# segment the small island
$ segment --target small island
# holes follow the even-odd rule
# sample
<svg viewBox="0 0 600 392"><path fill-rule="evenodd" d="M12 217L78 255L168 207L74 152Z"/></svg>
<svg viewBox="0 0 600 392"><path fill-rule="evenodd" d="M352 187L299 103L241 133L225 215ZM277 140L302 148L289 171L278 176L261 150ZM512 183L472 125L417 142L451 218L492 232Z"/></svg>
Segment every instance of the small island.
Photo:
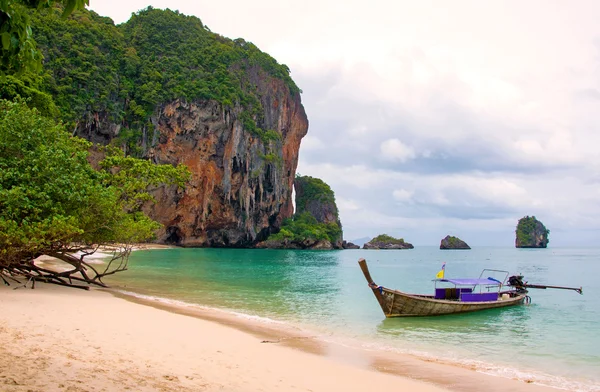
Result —
<svg viewBox="0 0 600 392"><path fill-rule="evenodd" d="M550 231L544 226L542 222L538 221L535 216L525 216L518 221L516 231L515 248L546 248L549 241L548 235Z"/></svg>
<svg viewBox="0 0 600 392"><path fill-rule="evenodd" d="M469 245L458 237L447 235L446 237L442 239L440 245L440 249L445 250L452 249L456 249L467 250L471 249Z"/></svg>
<svg viewBox="0 0 600 392"><path fill-rule="evenodd" d="M371 240L363 245L363 249L413 249L414 247L411 243L405 242L403 238L398 239L390 236L386 234L381 234Z"/></svg>

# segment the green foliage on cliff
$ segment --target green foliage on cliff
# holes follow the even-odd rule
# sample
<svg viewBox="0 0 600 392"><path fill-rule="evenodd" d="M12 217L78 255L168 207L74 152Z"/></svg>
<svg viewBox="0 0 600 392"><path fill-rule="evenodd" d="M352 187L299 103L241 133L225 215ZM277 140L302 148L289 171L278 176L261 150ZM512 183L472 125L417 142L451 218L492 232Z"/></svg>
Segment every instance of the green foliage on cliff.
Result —
<svg viewBox="0 0 600 392"><path fill-rule="evenodd" d="M51 7L55 2L52 0L1 0L0 5L0 75L11 74L20 74L24 72L38 71L41 67L41 55L37 49L32 33L29 15L37 9L45 7ZM68 16L74 9L82 9L89 4L88 0L62 0L60 3L64 5L63 17Z"/></svg>
<svg viewBox="0 0 600 392"><path fill-rule="evenodd" d="M28 106L38 109L42 115L52 117L58 115L58 109L50 95L42 92L37 89L38 85L34 81L30 81L25 78L19 79L13 76L6 76L0 77L0 99L12 100L18 97L25 99Z"/></svg>
<svg viewBox="0 0 600 392"><path fill-rule="evenodd" d="M89 248L97 244L141 242L152 238L159 225L140 211L141 204L151 199L147 186L156 186L163 183L182 185L189 175L186 168L163 165L154 165L150 162L124 157L119 151L109 150L100 170L94 170L87 160L91 144L83 139L71 136L62 126L27 107L24 103L0 100L0 271L13 265L29 261L40 254L53 254L73 248Z"/></svg>
<svg viewBox="0 0 600 392"><path fill-rule="evenodd" d="M331 222L325 223L319 222L315 216L307 209L309 203L317 201L320 207L333 211L337 220L338 212L333 191L326 183L319 179L308 176L297 175L295 179L296 193L296 214L291 218L283 221L280 231L276 234L271 235L268 239L278 241L289 240L300 243L307 239L320 240L324 240L334 243L342 239L342 229L338 222ZM302 189L301 193L298 189Z"/></svg>
<svg viewBox="0 0 600 392"><path fill-rule="evenodd" d="M395 244L404 244L405 242L403 238L399 238L399 239L393 237L386 234L381 234L368 241L372 243L379 242Z"/></svg>
<svg viewBox="0 0 600 392"><path fill-rule="evenodd" d="M447 239L447 241L449 245L454 247L459 245L462 241L457 237L453 236L448 236Z"/></svg>
<svg viewBox="0 0 600 392"><path fill-rule="evenodd" d="M539 221L537 220L535 216L526 216L520 219L519 219L516 230L517 243L524 247L536 246L536 230L538 234L544 236L547 241L547 237L550 231Z"/></svg>
<svg viewBox="0 0 600 392"><path fill-rule="evenodd" d="M309 176L305 176L297 175L295 179L297 186L302 188L303 191L301 195L299 194L296 195L296 213L301 214L306 210L308 203L315 200L324 203L330 203L335 205L335 198L334 193L330 187L330 186L320 179ZM337 207L335 210L337 216Z"/></svg>
<svg viewBox="0 0 600 392"><path fill-rule="evenodd" d="M217 101L227 108L239 104L243 109L239 119L247 130L265 142L276 140L279 135L263 128L263 110L255 84L265 74L282 79L292 94L300 91L289 75L289 69L252 44L241 39L232 40L210 32L197 17L183 15L176 11L147 8L133 15L128 22L115 27L111 19L86 10L76 11L68 18L62 18L63 10L55 7L35 14L32 18L33 35L44 56L43 90L51 94L61 111L61 119L71 124L95 122L98 115L133 132L139 143L143 129L151 128L150 118L160 104L177 99L191 101L199 99ZM125 143L130 143L134 138L130 137Z"/></svg>
<svg viewBox="0 0 600 392"><path fill-rule="evenodd" d="M323 240L334 242L339 238L341 238L342 230L336 223L319 223L314 216L307 212L304 212L284 221L280 230L279 233L269 236L269 240L274 240L281 241L286 239L298 242L302 242L306 239Z"/></svg>

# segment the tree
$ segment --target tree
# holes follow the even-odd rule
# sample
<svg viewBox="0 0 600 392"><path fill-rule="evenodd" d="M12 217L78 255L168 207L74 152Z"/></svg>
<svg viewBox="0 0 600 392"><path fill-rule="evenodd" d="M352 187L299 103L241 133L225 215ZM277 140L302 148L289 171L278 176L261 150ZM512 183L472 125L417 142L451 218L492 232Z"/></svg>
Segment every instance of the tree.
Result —
<svg viewBox="0 0 600 392"><path fill-rule="evenodd" d="M41 69L41 61L42 57L40 53L37 49L32 34L29 15L32 9L38 9L52 7L56 2L53 0L0 0L0 39L1 43L0 68L0 74L9 74L20 73L24 71L35 71ZM89 4L89 0L62 0L58 2L64 4L63 18L69 15L76 9L82 9Z"/></svg>
<svg viewBox="0 0 600 392"><path fill-rule="evenodd" d="M87 288L72 282L79 281L103 286L102 277L127 269L127 262L133 243L146 241L152 238L159 225L141 212L141 206L153 199L147 188L162 184L183 186L190 174L184 166L155 165L150 162L124 156L118 149L105 149L97 171L89 163L91 143L68 134L62 126L40 115L37 110L28 108L25 103L0 100L0 275L6 284L17 275L51 283ZM101 270L87 262L85 258L96 251L101 246L114 246L113 258ZM52 271L36 265L34 260L41 255L48 255L66 262L68 267L64 272Z"/></svg>

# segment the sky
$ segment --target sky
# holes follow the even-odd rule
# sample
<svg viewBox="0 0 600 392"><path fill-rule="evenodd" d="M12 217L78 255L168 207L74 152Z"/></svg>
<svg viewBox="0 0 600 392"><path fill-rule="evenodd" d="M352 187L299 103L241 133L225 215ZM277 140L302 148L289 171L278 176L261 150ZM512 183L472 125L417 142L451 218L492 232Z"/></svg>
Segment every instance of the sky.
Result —
<svg viewBox="0 0 600 392"><path fill-rule="evenodd" d="M458 236L472 246L514 246L515 230L519 217L535 215L550 231L550 246L598 246L600 235L600 26L597 22L600 6L597 1L501 1L307 0L303 1L271 0L168 0L90 0L90 9L121 24L133 13L148 6L168 8L199 17L212 31L233 39L242 37L290 68L292 77L302 90L302 101L309 119L309 130L301 145L298 173L320 178L334 190L346 240L387 233L417 245L437 245L446 234Z"/></svg>

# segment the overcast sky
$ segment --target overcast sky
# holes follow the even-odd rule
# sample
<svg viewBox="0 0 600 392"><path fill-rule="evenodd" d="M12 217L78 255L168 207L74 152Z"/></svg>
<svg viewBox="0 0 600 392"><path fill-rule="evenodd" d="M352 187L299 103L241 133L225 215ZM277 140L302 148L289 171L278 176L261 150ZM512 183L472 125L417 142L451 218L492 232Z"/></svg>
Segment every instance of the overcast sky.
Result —
<svg viewBox="0 0 600 392"><path fill-rule="evenodd" d="M291 68L293 78L303 91L302 98L311 126L301 146L298 173L321 178L334 189L346 240L384 233L401 237L416 245L437 245L446 234L457 235L471 245L514 246L514 230L519 217L533 214L551 230L549 246L599 246L600 234L600 26L600 4L596 1L480 1L321 0L287 1L263 0L167 0L90 0L90 8L118 23L126 21L132 13L147 6L176 9L185 14L198 16L212 31L230 38L243 37Z"/></svg>

